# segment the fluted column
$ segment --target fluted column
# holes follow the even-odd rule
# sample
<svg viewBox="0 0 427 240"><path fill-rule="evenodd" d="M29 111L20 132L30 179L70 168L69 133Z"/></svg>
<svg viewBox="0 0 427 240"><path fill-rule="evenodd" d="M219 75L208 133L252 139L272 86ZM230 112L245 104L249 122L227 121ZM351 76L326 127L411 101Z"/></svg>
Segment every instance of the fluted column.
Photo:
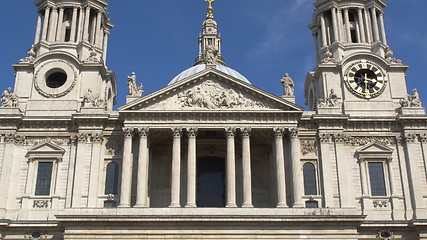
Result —
<svg viewBox="0 0 427 240"><path fill-rule="evenodd" d="M86 7L85 15L84 26L82 30L83 30L83 41L89 42L89 29L90 19L90 15L91 7L89 6Z"/></svg>
<svg viewBox="0 0 427 240"><path fill-rule="evenodd" d="M108 45L109 36L109 32L108 30L104 30L104 34L103 47L103 56L104 64L106 64L107 55Z"/></svg>
<svg viewBox="0 0 427 240"><path fill-rule="evenodd" d="M120 199L120 203L119 207L130 207L131 194L132 176L133 163L132 158L132 145L133 129L129 128L125 128L124 131L124 141L123 152L122 167L121 190Z"/></svg>
<svg viewBox="0 0 427 240"><path fill-rule="evenodd" d="M340 41L338 29L337 16L337 11L336 7L334 7L331 9L332 13L332 20L334 36L334 42L338 42Z"/></svg>
<svg viewBox="0 0 427 240"><path fill-rule="evenodd" d="M77 22L77 18L78 8L76 6L73 8L73 12L71 26L70 41L73 42L77 41L76 40L76 36Z"/></svg>
<svg viewBox="0 0 427 240"><path fill-rule="evenodd" d="M322 48L327 47L328 43L327 45L326 27L324 14L321 14L320 18L321 26Z"/></svg>
<svg viewBox="0 0 427 240"><path fill-rule="evenodd" d="M148 175L149 161L149 153L148 142L149 128L138 128L139 138L139 151L138 160L137 183L137 189L136 202L135 207L143 208L148 207L147 201L148 197L148 185L149 179Z"/></svg>
<svg viewBox="0 0 427 240"><path fill-rule="evenodd" d="M337 14L338 28L340 40L340 42L344 42L345 40L343 27L342 10L339 8L337 12L338 12Z"/></svg>
<svg viewBox="0 0 427 240"><path fill-rule="evenodd" d="M59 11L58 23L57 24L56 41L63 41L62 36L63 38L62 34L63 26L64 8L62 6Z"/></svg>
<svg viewBox="0 0 427 240"><path fill-rule="evenodd" d="M38 14L37 23L35 35L34 44L37 44L38 43L40 39L42 21L42 17L39 12Z"/></svg>
<svg viewBox="0 0 427 240"><path fill-rule="evenodd" d="M349 10L350 9L346 8L344 10L344 15L345 27L347 38L346 38L348 43L351 43L352 42L351 35L350 25L349 16Z"/></svg>
<svg viewBox="0 0 427 240"><path fill-rule="evenodd" d="M372 7L371 10L372 17L372 21L374 36L374 42L379 42L380 40L378 25L378 21L376 12L376 8L374 7Z"/></svg>
<svg viewBox="0 0 427 240"><path fill-rule="evenodd" d="M93 208L97 207L98 201L98 197L99 191L98 186L100 173L101 157L103 135L99 133L94 133L96 134L92 134L92 154L90 170L89 186L88 205L89 208Z"/></svg>
<svg viewBox="0 0 427 240"><path fill-rule="evenodd" d="M366 42L365 29L363 18L363 15L362 8L358 8L358 17L360 33L361 41L362 43Z"/></svg>
<svg viewBox="0 0 427 240"><path fill-rule="evenodd" d="M324 196L323 206L326 208L330 208L334 207L334 201L332 181L332 172L330 151L331 141L331 135L326 133L322 133L318 136L320 148L320 162L323 190L323 198Z"/></svg>
<svg viewBox="0 0 427 240"><path fill-rule="evenodd" d="M9 170L13 168L14 157L15 151L15 134L6 134L4 138L5 143L4 148L4 158L2 168L0 168L0 182L1 182L0 186L0 190L2 194L0 194L0 208L4 210L7 206L8 194L7 196L8 191L9 193L10 181L12 177L12 172Z"/></svg>
<svg viewBox="0 0 427 240"><path fill-rule="evenodd" d="M180 128L174 128L172 130L173 134L173 138L172 161L172 165L171 188L171 203L169 207L173 208L177 208L181 207L180 202L180 186L181 164L181 141L182 129Z"/></svg>
<svg viewBox="0 0 427 240"><path fill-rule="evenodd" d="M78 29L76 42L81 42L83 37L84 18L84 9L81 7L80 6L79 12Z"/></svg>
<svg viewBox="0 0 427 240"><path fill-rule="evenodd" d="M96 26L95 37L94 45L98 46L99 48L103 47L101 45L103 38L104 37L100 34L104 31L102 31L102 25L101 27L102 21L102 15L101 11L98 11L97 20Z"/></svg>
<svg viewBox="0 0 427 240"><path fill-rule="evenodd" d="M52 10L52 16L49 22L50 27L49 28L48 41L52 42L53 41L55 40L57 27L58 16L58 12L56 7L53 7Z"/></svg>
<svg viewBox="0 0 427 240"><path fill-rule="evenodd" d="M294 128L290 130L291 159L292 167L293 190L293 207L303 207L302 199L303 191L303 186L301 174L300 145L300 141L298 137L298 129Z"/></svg>
<svg viewBox="0 0 427 240"><path fill-rule="evenodd" d="M381 28L382 41L385 46L387 46L388 45L386 33L384 19L384 18L382 11L379 15L380 26Z"/></svg>
<svg viewBox="0 0 427 240"><path fill-rule="evenodd" d="M276 155L275 159L276 167L276 172L277 194L277 207L279 208L288 207L286 200L286 184L285 171L284 154L283 139L283 135L284 129L280 128L276 128L274 129L275 141L275 145Z"/></svg>
<svg viewBox="0 0 427 240"><path fill-rule="evenodd" d="M83 175L85 161L86 157L87 145L88 134L83 133L79 133L77 137L78 137L77 150L75 163L74 174L74 178L72 201L72 207L75 208L83 207L81 204L82 193L82 189Z"/></svg>
<svg viewBox="0 0 427 240"><path fill-rule="evenodd" d="M371 26L369 19L369 14L367 9L363 9L364 21L365 21L366 31L366 41L369 43L373 42L372 41L372 34L371 36L372 33L370 25Z"/></svg>
<svg viewBox="0 0 427 240"><path fill-rule="evenodd" d="M236 129L234 128L226 128L225 130L227 138L227 164L226 162L227 167L226 178L227 202L226 207L237 207L236 202L236 182L235 149L235 135Z"/></svg>
<svg viewBox="0 0 427 240"><path fill-rule="evenodd" d="M250 140L250 136L251 128L243 128L241 129L242 139L242 159L243 165L242 163L243 173L243 203L242 207L253 207L252 200L252 194L251 173L251 161Z"/></svg>
<svg viewBox="0 0 427 240"><path fill-rule="evenodd" d="M196 204L196 146L197 128L187 128L188 140L188 148L187 181L187 202L186 207L190 208L193 207L197 207Z"/></svg>
<svg viewBox="0 0 427 240"><path fill-rule="evenodd" d="M42 36L42 40L45 40L45 42L48 38L48 30L50 15L50 7L47 6L45 10L43 24Z"/></svg>

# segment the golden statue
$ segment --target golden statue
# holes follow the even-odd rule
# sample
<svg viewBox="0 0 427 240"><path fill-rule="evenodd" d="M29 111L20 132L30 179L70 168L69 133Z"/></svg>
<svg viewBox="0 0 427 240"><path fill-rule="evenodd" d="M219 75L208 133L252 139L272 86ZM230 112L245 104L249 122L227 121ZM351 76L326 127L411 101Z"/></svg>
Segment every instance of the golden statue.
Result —
<svg viewBox="0 0 427 240"><path fill-rule="evenodd" d="M208 11L207 18L212 19L214 18L213 14L213 10L212 3L216 1L217 0L205 0L205 3L206 1L209 5L207 9Z"/></svg>

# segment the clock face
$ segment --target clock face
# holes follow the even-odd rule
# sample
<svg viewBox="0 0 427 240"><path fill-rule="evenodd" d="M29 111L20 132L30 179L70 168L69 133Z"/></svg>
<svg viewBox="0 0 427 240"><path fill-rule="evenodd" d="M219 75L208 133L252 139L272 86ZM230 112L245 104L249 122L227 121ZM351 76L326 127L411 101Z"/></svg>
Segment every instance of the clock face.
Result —
<svg viewBox="0 0 427 240"><path fill-rule="evenodd" d="M348 89L356 96L368 99L376 97L380 95L384 91L387 81L387 76L384 70L376 64L365 60L363 60L352 64L347 70L344 77L345 82Z"/></svg>

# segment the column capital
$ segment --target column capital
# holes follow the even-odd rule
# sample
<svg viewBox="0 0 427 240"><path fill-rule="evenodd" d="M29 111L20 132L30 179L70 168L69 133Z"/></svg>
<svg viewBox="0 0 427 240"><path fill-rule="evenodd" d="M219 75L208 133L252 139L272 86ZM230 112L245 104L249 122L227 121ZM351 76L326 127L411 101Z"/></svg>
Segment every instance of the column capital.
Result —
<svg viewBox="0 0 427 240"><path fill-rule="evenodd" d="M427 143L427 135L425 132L424 134L420 134L419 139L420 142L423 143Z"/></svg>
<svg viewBox="0 0 427 240"><path fill-rule="evenodd" d="M417 139L417 135L413 133L404 133L404 135L403 140L407 143L415 143Z"/></svg>
<svg viewBox="0 0 427 240"><path fill-rule="evenodd" d="M242 137L250 137L251 131L252 129L248 127L244 127L246 128L241 128L241 133Z"/></svg>
<svg viewBox="0 0 427 240"><path fill-rule="evenodd" d="M282 138L284 134L284 128L273 128L274 136L277 138Z"/></svg>
<svg viewBox="0 0 427 240"><path fill-rule="evenodd" d="M330 134L324 133L320 133L318 137L320 142L323 143L330 143L331 141L332 135Z"/></svg>
<svg viewBox="0 0 427 240"><path fill-rule="evenodd" d="M84 133L81 133L77 134L78 143L79 142L87 142L88 136L89 135Z"/></svg>
<svg viewBox="0 0 427 240"><path fill-rule="evenodd" d="M149 130L151 130L147 127L140 127L142 128L138 128L137 131L139 133L139 137L142 138L147 138L149 135Z"/></svg>
<svg viewBox="0 0 427 240"><path fill-rule="evenodd" d="M103 140L103 134L101 133L93 133L92 136L92 142L97 143L101 143Z"/></svg>
<svg viewBox="0 0 427 240"><path fill-rule="evenodd" d="M297 128L291 128L289 129L290 137L293 138L298 138L299 129Z"/></svg>
<svg viewBox="0 0 427 240"><path fill-rule="evenodd" d="M174 138L181 138L182 134L182 128L178 127L174 127L176 128L171 128L173 135Z"/></svg>
<svg viewBox="0 0 427 240"><path fill-rule="evenodd" d="M126 128L123 128L123 133L124 131L125 138L132 138L134 133L134 129L133 128L129 128L130 127Z"/></svg>
<svg viewBox="0 0 427 240"><path fill-rule="evenodd" d="M227 127L229 128L225 128L225 132L228 138L233 138L235 137L236 129L237 128L231 127Z"/></svg>
<svg viewBox="0 0 427 240"><path fill-rule="evenodd" d="M190 127L191 128L186 128L187 134L189 139L190 138L196 138L198 133L198 128L194 128Z"/></svg>
<svg viewBox="0 0 427 240"><path fill-rule="evenodd" d="M345 139L346 139L346 135L342 133L335 133L337 134L333 134L335 143L344 143Z"/></svg>

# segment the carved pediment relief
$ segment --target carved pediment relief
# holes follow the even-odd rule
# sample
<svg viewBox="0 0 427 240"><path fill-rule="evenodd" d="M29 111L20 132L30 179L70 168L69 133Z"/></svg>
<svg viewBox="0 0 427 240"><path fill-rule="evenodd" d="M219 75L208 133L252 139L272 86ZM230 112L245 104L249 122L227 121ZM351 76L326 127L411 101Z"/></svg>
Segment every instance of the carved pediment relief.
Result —
<svg viewBox="0 0 427 240"><path fill-rule="evenodd" d="M163 101L146 108L149 109L178 109L182 110L191 109L234 109L238 110L253 109L265 109L269 107L253 98L243 95L242 91L235 90L217 82L211 80L207 80L198 85L194 86L179 93Z"/></svg>
<svg viewBox="0 0 427 240"><path fill-rule="evenodd" d="M219 79L211 76L207 78L200 78L188 81L180 85L176 85L171 89L165 89L141 99L124 107L120 110L176 110L180 111L195 110L286 110L295 110L302 111L298 107L288 103L284 100L266 93L254 87L245 85L240 85L230 80L224 79Z"/></svg>

